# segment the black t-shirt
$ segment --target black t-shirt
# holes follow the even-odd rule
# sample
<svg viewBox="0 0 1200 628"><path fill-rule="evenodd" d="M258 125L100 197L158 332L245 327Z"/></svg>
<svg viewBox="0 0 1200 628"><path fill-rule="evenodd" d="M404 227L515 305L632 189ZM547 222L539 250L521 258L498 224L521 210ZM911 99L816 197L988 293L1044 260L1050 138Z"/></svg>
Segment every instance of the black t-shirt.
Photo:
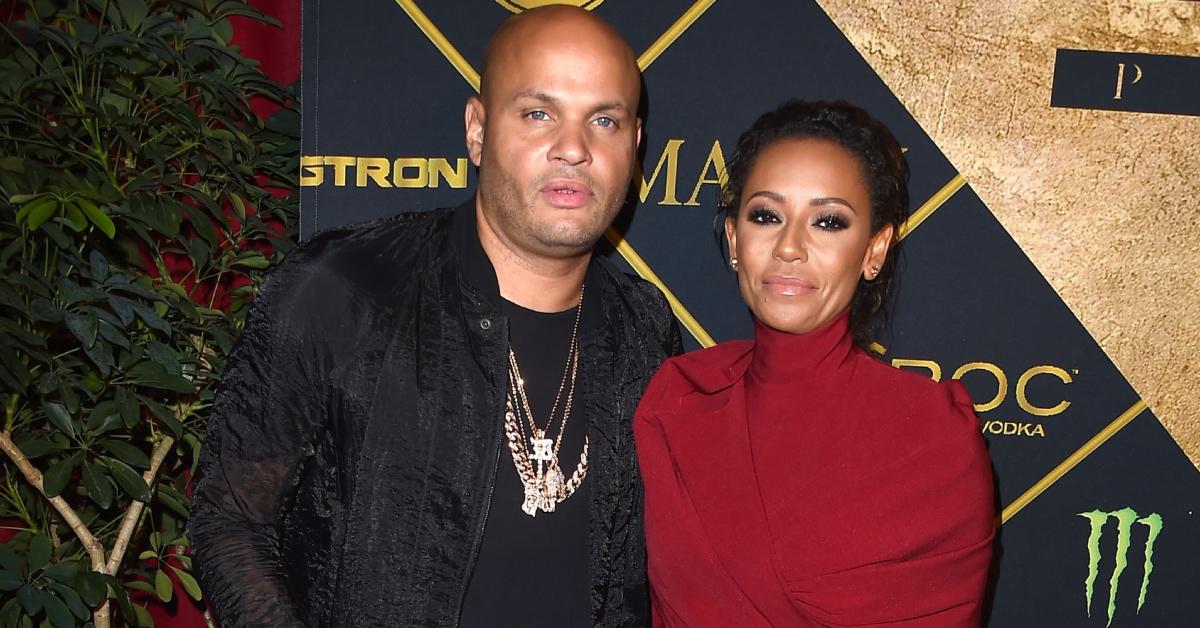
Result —
<svg viewBox="0 0 1200 628"><path fill-rule="evenodd" d="M539 510L533 518L520 509L525 493L502 429L500 453L490 507L479 553L465 597L461 625L465 627L486 626L500 628L531 626L582 627L591 625L589 598L589 497L594 460L589 457L589 473L577 490L550 513ZM571 335L577 309L556 313L539 313L504 300L503 311L508 320L510 342L525 381L526 394L537 426L545 429L567 361ZM580 377L576 381L575 400L559 452L559 465L566 479L576 470L587 430L587 421L581 401L585 378ZM559 413L566 402L569 386L569 378L559 402ZM553 439L557 434L557 426L546 434ZM503 417L493 417L503 428Z"/></svg>

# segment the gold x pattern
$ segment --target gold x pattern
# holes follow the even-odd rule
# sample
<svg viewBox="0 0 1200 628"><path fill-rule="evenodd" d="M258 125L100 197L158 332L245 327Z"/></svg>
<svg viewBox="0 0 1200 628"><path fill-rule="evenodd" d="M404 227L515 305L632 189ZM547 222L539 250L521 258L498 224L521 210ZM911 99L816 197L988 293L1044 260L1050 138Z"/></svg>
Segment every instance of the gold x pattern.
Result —
<svg viewBox="0 0 1200 628"><path fill-rule="evenodd" d="M997 527L1004 524L1147 409L1145 402L1139 398L1133 405L1106 426L1007 506L997 518ZM616 250L640 276L654 284L666 297L676 317L703 348L713 346L715 341L631 245L626 238L612 227L604 234ZM477 93L480 85L480 75L419 7L414 0L394 0ZM717 0L698 0L677 19L638 59L639 68L644 71L680 37ZM909 236L926 220L968 183L961 174L957 174L912 213L899 230L899 238L903 239Z"/></svg>

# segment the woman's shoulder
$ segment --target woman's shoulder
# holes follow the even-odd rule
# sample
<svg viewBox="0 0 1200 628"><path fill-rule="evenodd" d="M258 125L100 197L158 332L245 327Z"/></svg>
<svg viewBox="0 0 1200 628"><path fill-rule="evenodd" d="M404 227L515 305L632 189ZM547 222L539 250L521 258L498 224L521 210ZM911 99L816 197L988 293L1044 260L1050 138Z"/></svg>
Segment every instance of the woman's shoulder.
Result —
<svg viewBox="0 0 1200 628"><path fill-rule="evenodd" d="M883 410L897 426L910 431L935 433L943 437L968 438L979 441L979 426L971 398L965 387L957 380L936 381L923 374L896 367L863 354L855 388L863 392L863 401L877 409Z"/></svg>
<svg viewBox="0 0 1200 628"><path fill-rule="evenodd" d="M721 392L734 384L743 375L754 344L748 340L732 340L667 359L652 378L642 398L640 409L676 409L692 394L710 395Z"/></svg>

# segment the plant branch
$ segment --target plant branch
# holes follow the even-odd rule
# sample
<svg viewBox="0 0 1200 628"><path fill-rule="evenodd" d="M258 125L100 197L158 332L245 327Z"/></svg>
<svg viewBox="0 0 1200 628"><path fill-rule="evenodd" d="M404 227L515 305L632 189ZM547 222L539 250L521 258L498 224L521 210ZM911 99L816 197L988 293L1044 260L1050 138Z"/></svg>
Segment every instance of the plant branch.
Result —
<svg viewBox="0 0 1200 628"><path fill-rule="evenodd" d="M47 499L80 540L88 554L94 570L105 573L105 559L103 547L69 504L59 496L47 497ZM43 476L30 462L12 440L9 432L0 430L0 447L27 479L42 495L46 496L43 486Z"/></svg>
<svg viewBox="0 0 1200 628"><path fill-rule="evenodd" d="M116 574L146 503L135 500L126 511L119 529L117 539L109 555L106 574ZM143 478L147 485L152 487L156 476L161 465L175 441L174 437L164 435L162 439L154 446L151 456L149 469L144 472Z"/></svg>

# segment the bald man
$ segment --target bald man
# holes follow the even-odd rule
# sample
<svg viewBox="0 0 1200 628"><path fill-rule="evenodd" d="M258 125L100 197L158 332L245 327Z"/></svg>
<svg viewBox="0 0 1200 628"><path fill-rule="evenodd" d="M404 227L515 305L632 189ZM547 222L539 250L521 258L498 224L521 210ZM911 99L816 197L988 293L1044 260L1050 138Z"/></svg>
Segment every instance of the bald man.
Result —
<svg viewBox="0 0 1200 628"><path fill-rule="evenodd" d="M479 175L475 197L457 208L402 215L382 222L323 232L291 253L260 291L215 403L197 475L190 530L202 587L223 626L628 626L648 623L641 494L630 421L647 380L666 357L681 352L679 333L663 297L652 285L619 271L592 250L626 199L641 133L639 72L631 50L611 27L587 11L559 6L530 10L506 21L488 43L479 97L465 105L466 146Z"/></svg>

